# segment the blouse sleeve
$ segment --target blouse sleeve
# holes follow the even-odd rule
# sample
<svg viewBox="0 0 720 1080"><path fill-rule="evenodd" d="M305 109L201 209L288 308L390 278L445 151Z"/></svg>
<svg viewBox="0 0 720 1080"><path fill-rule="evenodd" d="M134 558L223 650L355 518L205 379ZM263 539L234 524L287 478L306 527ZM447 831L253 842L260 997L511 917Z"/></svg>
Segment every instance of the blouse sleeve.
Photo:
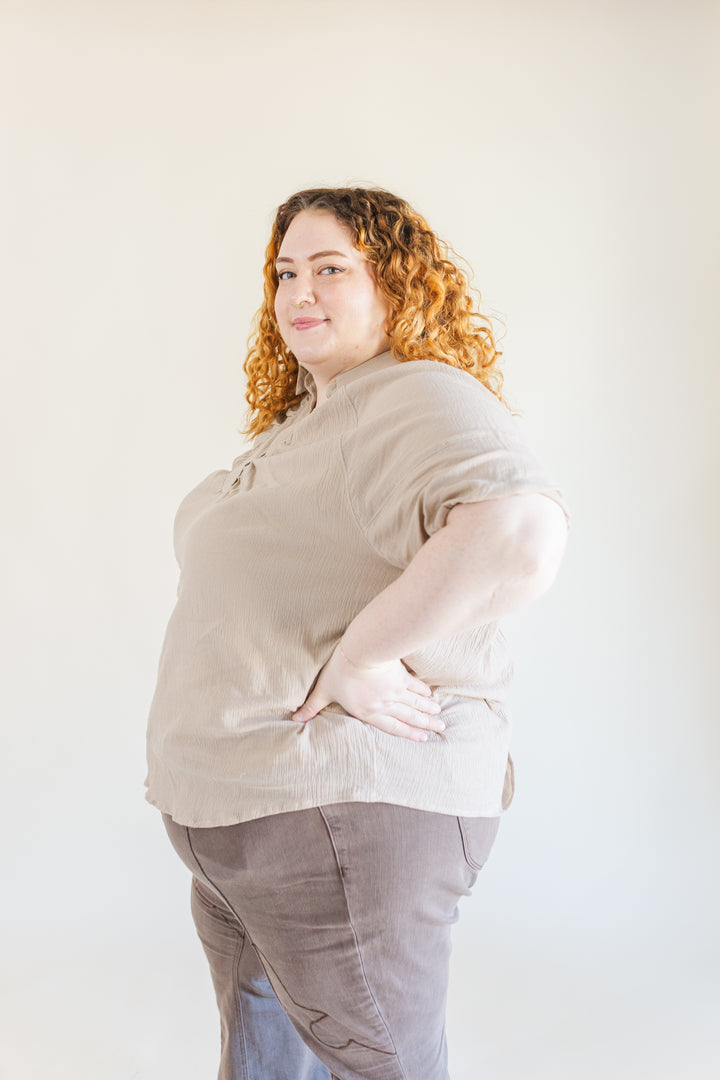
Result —
<svg viewBox="0 0 720 1080"><path fill-rule="evenodd" d="M511 413L494 395L469 374L432 361L412 364L415 370L394 369L392 380L384 380L359 416L358 434L362 443L345 455L347 483L355 513L369 543L391 564L405 568L421 545L446 522L447 514L453 505L522 494L543 493L558 503L568 517L562 494L549 480L533 451L525 442Z"/></svg>

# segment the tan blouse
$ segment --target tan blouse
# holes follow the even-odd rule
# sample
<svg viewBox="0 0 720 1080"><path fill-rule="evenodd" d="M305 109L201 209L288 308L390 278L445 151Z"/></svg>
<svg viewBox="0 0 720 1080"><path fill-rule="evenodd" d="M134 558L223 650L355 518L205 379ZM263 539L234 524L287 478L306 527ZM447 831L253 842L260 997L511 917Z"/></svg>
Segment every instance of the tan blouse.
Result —
<svg viewBox="0 0 720 1080"><path fill-rule="evenodd" d="M175 549L180 572L177 601L167 629L148 727L148 800L184 826L216 826L335 802L382 801L443 813L471 816L499 815L513 796L508 752L510 725L504 702L512 670L504 639L494 623L444 639L404 658L409 668L434 688L447 728L422 743L383 733L331 705L304 726L290 720L350 621L378 593L398 577L427 538L443 526L452 505L516 494L544 493L563 505L505 407L469 374L434 361L397 362L388 351L337 377L316 409L313 378L301 368L297 381L303 399L233 462L232 469L213 472L182 501L175 522Z"/></svg>

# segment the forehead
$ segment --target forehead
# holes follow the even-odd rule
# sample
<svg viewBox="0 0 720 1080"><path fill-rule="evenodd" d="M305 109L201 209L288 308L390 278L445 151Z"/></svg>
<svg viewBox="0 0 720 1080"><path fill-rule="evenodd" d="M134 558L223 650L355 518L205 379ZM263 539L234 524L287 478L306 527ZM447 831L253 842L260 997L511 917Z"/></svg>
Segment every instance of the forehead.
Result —
<svg viewBox="0 0 720 1080"><path fill-rule="evenodd" d="M282 241L278 254L294 258L303 258L321 250L330 248L360 257L360 254L353 245L350 228L340 221L328 210L302 210L291 222Z"/></svg>

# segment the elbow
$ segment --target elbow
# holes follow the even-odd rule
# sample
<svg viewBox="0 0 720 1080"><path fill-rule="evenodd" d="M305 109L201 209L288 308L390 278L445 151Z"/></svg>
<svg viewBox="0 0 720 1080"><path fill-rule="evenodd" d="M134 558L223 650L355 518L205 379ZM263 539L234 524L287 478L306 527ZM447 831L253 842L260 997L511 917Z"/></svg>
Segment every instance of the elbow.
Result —
<svg viewBox="0 0 720 1080"><path fill-rule="evenodd" d="M474 625L512 613L532 602L550 588L560 567L566 546L567 523L564 511L553 499L538 493L454 506L448 517L448 541L452 535L458 538L454 548L469 569L467 603L473 607Z"/></svg>
<svg viewBox="0 0 720 1080"><path fill-rule="evenodd" d="M564 556L567 539L567 523L564 513L559 505L547 497L539 496L532 515L528 517L516 538L515 556L518 579L524 582L533 600L549 589L556 577Z"/></svg>

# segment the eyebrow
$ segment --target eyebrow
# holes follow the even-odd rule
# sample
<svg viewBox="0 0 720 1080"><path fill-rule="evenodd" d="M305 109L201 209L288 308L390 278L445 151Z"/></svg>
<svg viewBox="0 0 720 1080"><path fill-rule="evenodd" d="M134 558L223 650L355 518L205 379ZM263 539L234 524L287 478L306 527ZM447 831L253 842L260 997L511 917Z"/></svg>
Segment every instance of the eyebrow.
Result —
<svg viewBox="0 0 720 1080"><path fill-rule="evenodd" d="M339 256L345 258L349 257L347 254L339 251L329 250L322 251L309 256L309 261L313 261L323 257L332 256ZM276 263L287 262L293 263L295 261L291 258L287 257L280 257L276 259Z"/></svg>

